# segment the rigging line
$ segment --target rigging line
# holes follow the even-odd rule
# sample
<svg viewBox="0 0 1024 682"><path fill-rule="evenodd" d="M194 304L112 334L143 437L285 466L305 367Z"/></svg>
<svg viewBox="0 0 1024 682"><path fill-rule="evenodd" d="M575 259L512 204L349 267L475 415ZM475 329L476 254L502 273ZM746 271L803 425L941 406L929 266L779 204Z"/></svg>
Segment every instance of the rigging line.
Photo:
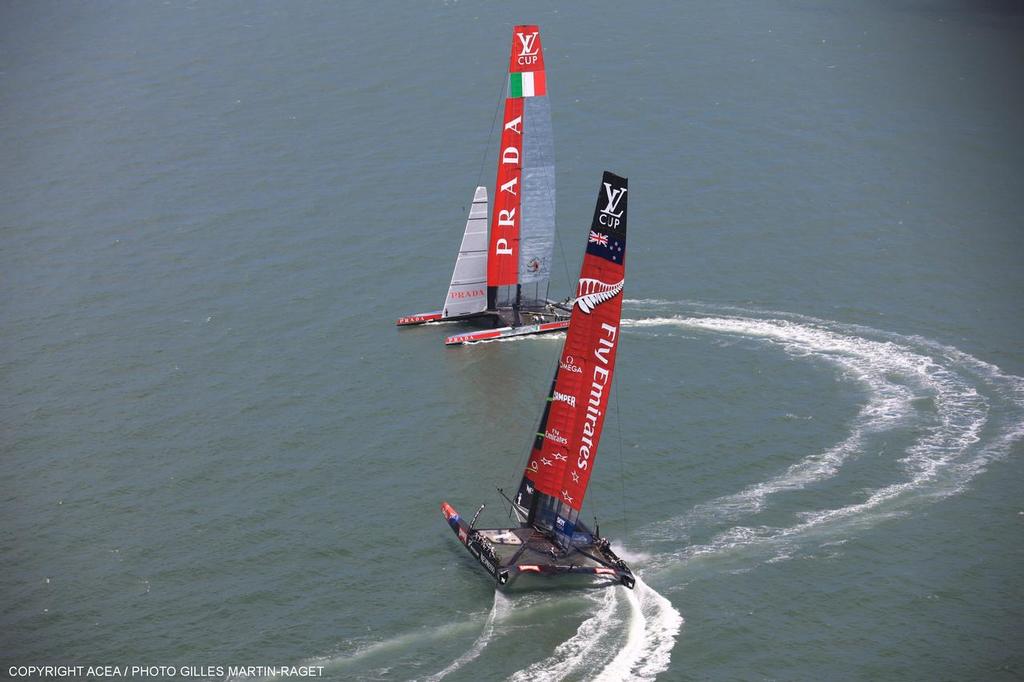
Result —
<svg viewBox="0 0 1024 682"><path fill-rule="evenodd" d="M544 412L547 408L547 400L551 384L546 382L553 382L555 369L562 353L560 352L552 357L554 358L549 362L547 374L542 376L552 377L549 379L545 379L541 389L541 393L544 397L544 401L541 406L540 412L535 417L533 421L534 429L538 427L543 416ZM506 478L516 480L515 484L517 489L520 482L514 478L517 470L525 474L526 466L532 454L533 447L536 437L536 431L531 431L526 450L526 454L517 461L522 462L516 466Z"/></svg>
<svg viewBox="0 0 1024 682"><path fill-rule="evenodd" d="M622 501L623 527L623 542L627 541L628 537L628 531L626 507L625 481L621 426L621 413L619 407L618 386L613 384L612 390L615 396L615 404L616 420L618 435L620 470L620 478ZM621 377L621 359L618 360L619 365L618 372Z"/></svg>
<svg viewBox="0 0 1024 682"><path fill-rule="evenodd" d="M556 215L556 206L552 205L555 201L549 196L548 201L548 207L555 222L555 227L554 231L556 239L558 243L562 263L566 278L566 284L569 289L568 297L570 298L575 294L576 290L573 285L573 281L570 275L561 232L558 228L558 223ZM557 168L554 157L554 126L552 121L552 148L551 148L553 168ZM558 184L556 179L555 183L556 189ZM546 299L550 291L545 294Z"/></svg>
<svg viewBox="0 0 1024 682"><path fill-rule="evenodd" d="M488 149L491 144L493 133L507 85L508 79L507 75L502 81L501 89L500 89L492 121L491 127L484 145L484 152L481 161L480 168L478 174L477 186L480 186L481 181L484 168L488 153Z"/></svg>
<svg viewBox="0 0 1024 682"><path fill-rule="evenodd" d="M558 242L561 259L566 278L566 284L569 290L568 298L572 298L576 292L576 287L573 286L573 281L570 275L561 233L557 226L557 219L556 221L555 234L557 242ZM555 213L553 209L551 213Z"/></svg>

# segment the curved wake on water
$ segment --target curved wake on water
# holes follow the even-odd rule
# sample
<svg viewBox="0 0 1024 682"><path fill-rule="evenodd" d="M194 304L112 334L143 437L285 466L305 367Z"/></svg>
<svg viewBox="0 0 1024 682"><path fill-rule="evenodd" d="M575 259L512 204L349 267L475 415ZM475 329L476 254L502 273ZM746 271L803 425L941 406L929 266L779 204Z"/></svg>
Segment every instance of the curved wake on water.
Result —
<svg viewBox="0 0 1024 682"><path fill-rule="evenodd" d="M848 523L864 527L910 511L917 504L961 493L990 463L1006 456L1024 433L1024 380L952 347L928 339L786 313L686 302L626 299L625 303L652 316L621 320L626 332L671 337L680 332L751 339L796 357L821 361L835 368L841 378L858 386L865 396L843 439L822 451L808 454L770 478L636 531L642 544L684 545L691 525L708 521L732 524L706 543L638 557L640 572L656 583L666 581L689 559L733 550L797 542L810 535L834 545ZM512 675L511 680L559 680L567 677L604 680L632 679L651 680L669 667L671 654L684 619L668 599L639 579L635 590L608 589L589 597L588 615L573 634L554 648L549 655ZM867 454L880 455L879 436L912 426L913 440L897 453L898 478L860 493L861 500L844 506L804 510L790 526L743 525L787 492L804 490L838 476L848 464ZM477 659L495 639L495 632L511 609L528 611L538 603L509 601L499 593L476 641L446 668L427 679L439 680ZM546 596L539 604L559 597Z"/></svg>
<svg viewBox="0 0 1024 682"><path fill-rule="evenodd" d="M673 328L693 332L754 339L779 348L793 356L811 358L832 364L842 376L860 385L867 396L844 439L823 452L809 454L775 476L744 489L700 505L686 513L640 530L639 536L648 541L670 541L683 538L687 527L701 520L737 522L760 512L780 493L804 489L838 475L844 465L871 450L870 438L913 422L920 435L899 453L897 462L904 477L863 493L862 501L839 507L803 511L799 522L789 527L734 526L718 534L708 544L683 548L653 561L657 568L687 558L755 544L779 542L848 523L867 525L900 513L915 502L958 494L993 461L1006 456L1014 442L1024 437L1024 380L952 347L928 339L783 313L646 300L630 302L640 307L669 309L672 314L623 321L623 326L639 331ZM928 400L932 413L923 418L917 405ZM675 312L685 305L690 311Z"/></svg>
<svg viewBox="0 0 1024 682"><path fill-rule="evenodd" d="M501 592L495 589L495 597L494 604L486 619L483 629L480 635L467 651L438 673L427 678L427 682L437 682L474 660L478 657L494 636L495 625L508 611L510 607L510 600Z"/></svg>
<svg viewBox="0 0 1024 682"><path fill-rule="evenodd" d="M598 609L581 624L571 637L558 645L549 657L535 663L513 675L509 680L516 682L562 680L569 676L612 682L620 680L652 680L668 667L671 651L683 622L682 616L672 604L638 577L635 589L608 588L592 598ZM616 629L623 624L626 628L626 641L620 642Z"/></svg>

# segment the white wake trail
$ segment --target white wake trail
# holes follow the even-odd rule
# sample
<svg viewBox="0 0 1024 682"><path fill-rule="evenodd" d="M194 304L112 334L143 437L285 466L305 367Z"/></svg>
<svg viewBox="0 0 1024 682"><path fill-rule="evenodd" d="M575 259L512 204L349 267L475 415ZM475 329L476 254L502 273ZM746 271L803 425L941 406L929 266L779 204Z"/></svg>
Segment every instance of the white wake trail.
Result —
<svg viewBox="0 0 1024 682"><path fill-rule="evenodd" d="M479 657L483 651L493 638L496 624L507 614L510 608L510 599L499 591L495 590L494 604L488 615L481 633L471 646L466 651L443 670L427 678L427 682L437 682Z"/></svg>
<svg viewBox="0 0 1024 682"><path fill-rule="evenodd" d="M847 460L864 453L866 436L900 426L914 411L914 400L929 397L935 405L933 420L899 460L908 478L866 493L863 502L834 509L810 511L801 514L802 522L790 528L751 527L737 526L713 538L709 545L688 548L684 553L690 556L797 535L822 525L847 519L866 520L867 512L906 501L910 492L941 496L959 493L993 459L1004 456L1024 432L1024 381L953 348L923 339L802 317L795 320L730 315L726 316L675 316L622 321L624 327L643 328L665 326L762 339L797 357L811 357L828 361L865 388L869 399L854 419L848 437L824 452L810 455L770 479L699 506L686 515L662 522L642 531L642 537L670 540L695 519L712 517L733 520L760 512L773 494L802 489L836 475ZM1012 416L996 427L996 434L982 441L990 422L991 400L999 400L1011 409ZM640 304L667 306L665 301L636 301ZM978 393L981 386L991 397Z"/></svg>
<svg viewBox="0 0 1024 682"><path fill-rule="evenodd" d="M575 634L557 646L551 656L535 663L523 670L516 673L509 678L513 682L529 682L533 681L550 682L563 679L572 674L591 667L594 659L600 657L608 648L606 639L620 620L616 616L617 597L615 589L610 588L602 591L600 597L594 600L599 604L598 610L591 616L582 622Z"/></svg>
<svg viewBox="0 0 1024 682"><path fill-rule="evenodd" d="M696 507L688 513L640 530L640 538L670 542L686 536L685 527L696 520L723 520L732 524L763 511L780 494L802 490L836 477L848 463L879 447L880 436L892 430L911 443L897 455L900 479L860 493L859 502L829 509L810 509L798 514L793 526L779 527L734 525L704 544L649 558L648 568L665 572L681 560L750 545L796 539L819 528L830 535L852 523L870 525L905 510L922 499L958 494L993 461L1005 457L1024 435L1024 380L952 347L922 338L796 315L687 302L627 299L625 303L648 309L660 317L622 320L622 327L640 331L664 326L724 336L752 338L780 348L792 356L826 362L865 392L865 400L851 420L847 435L823 451L809 454L763 481ZM683 616L668 600L639 579L634 590L607 590L593 614L546 658L511 676L517 682L579 678L603 680L651 680L669 668L671 653L683 624ZM683 307L694 312L687 314L672 314Z"/></svg>
<svg viewBox="0 0 1024 682"><path fill-rule="evenodd" d="M626 642L611 662L607 664L595 679L604 682L616 682L620 680L654 680L658 674L668 669L673 647L684 621L681 614L669 600L651 588L639 576L634 589L626 593L630 608L629 623Z"/></svg>

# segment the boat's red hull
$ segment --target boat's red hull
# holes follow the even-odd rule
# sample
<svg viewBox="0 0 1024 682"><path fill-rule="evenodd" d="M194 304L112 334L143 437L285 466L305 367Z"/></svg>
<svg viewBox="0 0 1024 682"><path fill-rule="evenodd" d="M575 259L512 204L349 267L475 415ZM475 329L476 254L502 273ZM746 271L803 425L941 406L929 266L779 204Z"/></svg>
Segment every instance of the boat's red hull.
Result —
<svg viewBox="0 0 1024 682"><path fill-rule="evenodd" d="M509 338L526 335L533 335L567 330L569 324L569 320L558 320L558 321L515 327L504 327L448 337L445 341L445 345L457 345Z"/></svg>
<svg viewBox="0 0 1024 682"><path fill-rule="evenodd" d="M430 322L440 321L442 318L442 311L437 311L435 312L414 314L399 318L396 322L396 326L408 326L424 324Z"/></svg>

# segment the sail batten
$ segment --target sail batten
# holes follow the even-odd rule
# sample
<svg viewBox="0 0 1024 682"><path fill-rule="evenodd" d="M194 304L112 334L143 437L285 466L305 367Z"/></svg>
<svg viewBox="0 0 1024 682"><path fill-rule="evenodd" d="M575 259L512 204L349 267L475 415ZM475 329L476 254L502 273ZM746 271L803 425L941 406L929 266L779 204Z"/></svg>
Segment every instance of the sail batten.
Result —
<svg viewBox="0 0 1024 682"><path fill-rule="evenodd" d="M531 521L567 537L572 537L594 465L610 392L618 344L623 294L628 180L605 171L599 192L566 338L517 498L518 503L531 509Z"/></svg>

